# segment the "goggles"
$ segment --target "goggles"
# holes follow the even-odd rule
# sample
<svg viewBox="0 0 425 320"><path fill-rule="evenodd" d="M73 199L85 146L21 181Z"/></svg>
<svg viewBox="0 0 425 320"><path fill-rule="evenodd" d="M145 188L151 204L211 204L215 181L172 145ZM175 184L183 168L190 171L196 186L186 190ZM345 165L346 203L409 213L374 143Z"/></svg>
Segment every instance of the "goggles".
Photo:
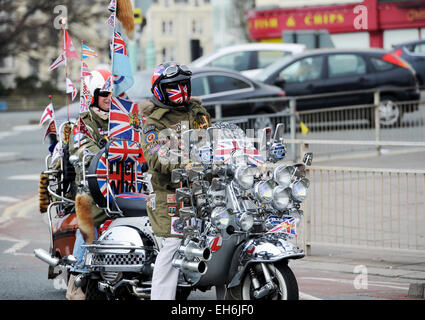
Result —
<svg viewBox="0 0 425 320"><path fill-rule="evenodd" d="M168 67L162 72L162 73L156 80L152 86L153 87L154 87L163 79L173 78L174 77L180 74L191 76L192 74L191 70L185 65L172 65Z"/></svg>

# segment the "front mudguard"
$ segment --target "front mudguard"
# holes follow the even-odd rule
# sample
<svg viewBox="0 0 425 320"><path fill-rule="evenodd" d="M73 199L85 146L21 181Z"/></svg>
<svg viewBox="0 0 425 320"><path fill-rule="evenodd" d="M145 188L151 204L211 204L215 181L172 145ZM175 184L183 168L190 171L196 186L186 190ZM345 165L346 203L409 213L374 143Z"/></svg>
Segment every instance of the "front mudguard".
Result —
<svg viewBox="0 0 425 320"><path fill-rule="evenodd" d="M303 250L297 246L283 239L279 238L261 237L263 238L257 238L247 241L240 253L239 260L239 265L242 266L236 274L235 274L227 287L230 288L239 286L245 274L247 267L253 263L275 263L284 260L303 258L305 255Z"/></svg>

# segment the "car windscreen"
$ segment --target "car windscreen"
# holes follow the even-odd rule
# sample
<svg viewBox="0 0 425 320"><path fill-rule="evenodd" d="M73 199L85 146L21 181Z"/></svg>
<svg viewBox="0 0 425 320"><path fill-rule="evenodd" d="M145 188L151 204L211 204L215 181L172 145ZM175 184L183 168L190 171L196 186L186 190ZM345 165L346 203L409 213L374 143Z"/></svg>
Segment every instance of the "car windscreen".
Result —
<svg viewBox="0 0 425 320"><path fill-rule="evenodd" d="M274 73L294 58L293 57L292 55L287 55L271 64L265 68L262 72L254 76L255 79L262 82L266 80L270 75Z"/></svg>

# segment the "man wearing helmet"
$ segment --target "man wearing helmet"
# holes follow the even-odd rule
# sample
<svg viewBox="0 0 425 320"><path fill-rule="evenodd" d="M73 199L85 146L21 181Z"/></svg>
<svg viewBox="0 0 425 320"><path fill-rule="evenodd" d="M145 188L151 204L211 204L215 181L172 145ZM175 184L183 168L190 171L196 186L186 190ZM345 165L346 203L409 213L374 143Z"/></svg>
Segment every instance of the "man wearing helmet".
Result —
<svg viewBox="0 0 425 320"><path fill-rule="evenodd" d="M80 114L72 130L72 136L69 147L70 155L77 155L81 163L85 153L93 154L97 154L105 144L108 132L109 118L109 113L111 102L111 92L104 85L110 74L107 70L95 70L89 84L91 88L92 98L90 106L88 111ZM104 210L99 208L95 205L92 197L84 187L80 186L80 179L82 176L81 167L76 166L76 180L79 187L75 207L79 229L77 231L73 254L77 259L77 265L81 265L83 261L84 249L80 246L86 243L89 244L96 238L96 230L107 218ZM69 300L84 300L85 296L81 288L75 287L74 282L76 275L85 271L72 268L71 274L68 284L68 289L65 297ZM91 137L86 134L76 125L81 119ZM86 162L86 168L90 165Z"/></svg>
<svg viewBox="0 0 425 320"><path fill-rule="evenodd" d="M152 283L151 300L171 300L175 299L179 270L173 267L171 263L174 253L180 245L182 233L175 193L178 184L171 183L171 173L173 169L185 166L180 163L173 163L167 160L168 156L162 147L170 143L173 138L169 134L180 136L181 132L190 129L206 128L211 126L210 115L202 106L201 100L191 96L191 72L186 65L180 65L175 62L167 62L158 66L154 71L152 78L152 88L153 98L148 102L141 105L142 111L147 118L142 131L142 144L143 152L149 167L149 172L152 176L151 182L156 194L155 205L148 209L149 218L156 236L162 238L162 246L156 260L153 274Z"/></svg>

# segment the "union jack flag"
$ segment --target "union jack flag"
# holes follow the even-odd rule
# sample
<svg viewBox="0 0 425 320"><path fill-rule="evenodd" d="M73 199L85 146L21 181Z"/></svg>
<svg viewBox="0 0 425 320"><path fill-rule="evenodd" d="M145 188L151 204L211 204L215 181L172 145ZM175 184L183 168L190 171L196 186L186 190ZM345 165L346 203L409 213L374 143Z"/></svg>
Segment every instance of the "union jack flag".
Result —
<svg viewBox="0 0 425 320"><path fill-rule="evenodd" d="M118 140L112 142L109 147L108 152L109 152L108 157L109 162L129 162L133 163L138 161L138 159L142 153L140 144L133 141Z"/></svg>
<svg viewBox="0 0 425 320"><path fill-rule="evenodd" d="M119 97L112 97L111 107L109 115L109 136L114 138L133 141L140 143L140 131L142 127L142 119L139 115L138 105L130 101L118 98Z"/></svg>
<svg viewBox="0 0 425 320"><path fill-rule="evenodd" d="M240 150L247 156L249 161L254 165L258 166L264 164L264 159L259 153L257 149L249 142L245 140L238 140L225 139L221 140L218 140L214 151L214 155L215 161L224 161L224 163L229 163L232 155L235 151Z"/></svg>
<svg viewBox="0 0 425 320"><path fill-rule="evenodd" d="M115 195L116 193L135 192L141 190L143 184L134 178L142 175L141 166L137 163L135 171L131 170L130 171L124 170L123 166L117 163L115 166L109 166L107 158L104 153L100 158L97 164L96 173L97 177L96 178L98 186L102 195L106 198L108 192L107 181L111 187L112 195ZM111 172L107 169L112 167ZM124 183L125 180L129 183Z"/></svg>
<svg viewBox="0 0 425 320"><path fill-rule="evenodd" d="M186 85L182 86L183 85L178 85L178 89L169 89L167 93L168 93L169 99L175 103L180 104L187 100L188 93L187 91L187 87Z"/></svg>
<svg viewBox="0 0 425 320"><path fill-rule="evenodd" d="M115 31L114 34L113 44L114 48L114 52L119 53L125 55L127 55L127 50L126 45L124 40L119 32Z"/></svg>
<svg viewBox="0 0 425 320"><path fill-rule="evenodd" d="M272 233L279 232L286 233L290 235L296 235L296 229L295 218L291 218L287 220L286 220L277 226L267 232L268 233Z"/></svg>

